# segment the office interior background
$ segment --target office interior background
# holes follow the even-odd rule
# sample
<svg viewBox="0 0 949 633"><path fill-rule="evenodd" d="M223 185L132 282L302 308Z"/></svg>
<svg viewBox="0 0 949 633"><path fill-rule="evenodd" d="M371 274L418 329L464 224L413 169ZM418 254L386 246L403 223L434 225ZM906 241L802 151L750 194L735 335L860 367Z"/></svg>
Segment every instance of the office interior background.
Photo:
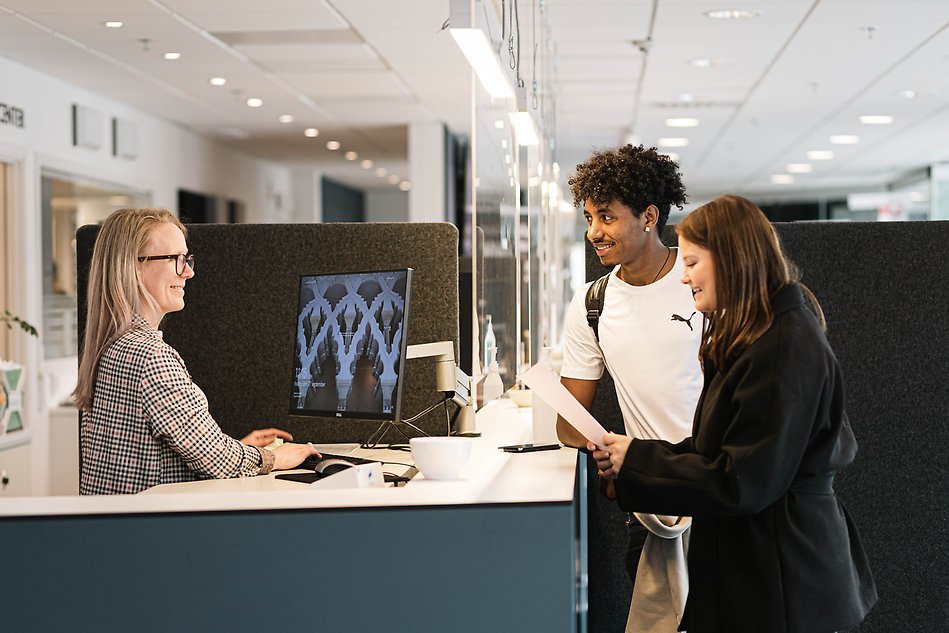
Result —
<svg viewBox="0 0 949 633"><path fill-rule="evenodd" d="M125 206L167 206L194 222L452 222L459 228L469 301L461 316L471 374L483 372L488 324L496 340L505 388L513 385L516 373L559 345L563 307L583 280L583 219L570 198L567 182L575 166L595 150L627 143L656 145L680 162L691 203L671 220L721 193L739 193L757 202L775 220L870 221L949 219L949 4L941 0L767 0L727 2L696 0L290 0L214 2L198 0L0 0L0 306L38 327L39 337L0 327L0 357L25 366L22 423L0 429L0 466L11 480L0 495L74 494L76 477L75 411L67 404L76 373L75 230ZM249 253L243 267L268 253Z"/></svg>

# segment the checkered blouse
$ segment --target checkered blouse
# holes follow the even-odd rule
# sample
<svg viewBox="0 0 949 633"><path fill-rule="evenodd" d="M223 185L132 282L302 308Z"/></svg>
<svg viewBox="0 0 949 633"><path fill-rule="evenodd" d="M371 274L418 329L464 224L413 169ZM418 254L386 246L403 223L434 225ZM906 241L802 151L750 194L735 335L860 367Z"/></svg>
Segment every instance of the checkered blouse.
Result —
<svg viewBox="0 0 949 633"><path fill-rule="evenodd" d="M252 476L269 472L273 465L273 455L267 450L245 445L225 434L211 416L205 395L193 382L180 356L144 318L136 317L130 330L106 350L99 361L92 409L82 413L81 432L82 464L80 494L112 494L135 493L156 485L200 479Z"/></svg>

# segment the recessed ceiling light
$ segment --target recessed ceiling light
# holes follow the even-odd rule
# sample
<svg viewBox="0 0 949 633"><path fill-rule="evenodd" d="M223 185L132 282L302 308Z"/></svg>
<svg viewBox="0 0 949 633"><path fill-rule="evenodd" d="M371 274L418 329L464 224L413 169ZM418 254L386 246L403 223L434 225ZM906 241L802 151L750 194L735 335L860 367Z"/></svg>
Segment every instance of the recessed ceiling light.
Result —
<svg viewBox="0 0 949 633"><path fill-rule="evenodd" d="M504 120L502 119L499 119L495 120L494 125L496 129L503 129L505 125Z"/></svg>
<svg viewBox="0 0 949 633"><path fill-rule="evenodd" d="M333 140L329 140L331 141L327 141L326 146L327 149L333 151L339 150L341 146L340 142Z"/></svg>
<svg viewBox="0 0 949 633"><path fill-rule="evenodd" d="M786 171L792 174L796 174L811 173L813 170L813 166L808 163L791 163L786 165Z"/></svg>
<svg viewBox="0 0 949 633"><path fill-rule="evenodd" d="M774 174L770 176L770 182L773 184L794 184L794 176L787 174Z"/></svg>
<svg viewBox="0 0 949 633"><path fill-rule="evenodd" d="M165 60L176 60L180 59L181 55L180 53L176 52L166 52L163 56Z"/></svg>
<svg viewBox="0 0 949 633"><path fill-rule="evenodd" d="M258 108L263 105L263 101L258 98L248 98L246 101L246 105L253 108Z"/></svg>
<svg viewBox="0 0 949 633"><path fill-rule="evenodd" d="M278 117L278 121L281 123L292 123L294 119L293 115L287 114L283 114Z"/></svg>
<svg viewBox="0 0 949 633"><path fill-rule="evenodd" d="M390 174L387 180L391 184L396 184L399 182L400 178L395 174Z"/></svg>
<svg viewBox="0 0 949 633"><path fill-rule="evenodd" d="M320 131L316 128L306 128L304 131L304 135L309 138L314 138L318 136Z"/></svg>
<svg viewBox="0 0 949 633"><path fill-rule="evenodd" d="M377 177L385 177L387 173L386 169L382 167L378 167L374 172Z"/></svg>
<svg viewBox="0 0 949 633"><path fill-rule="evenodd" d="M848 145L855 144L859 143L859 137L855 135L833 135L829 137L830 143L840 145Z"/></svg>
<svg viewBox="0 0 949 633"><path fill-rule="evenodd" d="M688 64L696 68L707 68L712 66L715 64L714 60L707 58L696 58L694 59L688 60Z"/></svg>
<svg viewBox="0 0 949 633"><path fill-rule="evenodd" d="M762 13L756 10L712 10L704 12L704 15L713 19L750 19L760 17Z"/></svg>
<svg viewBox="0 0 949 633"><path fill-rule="evenodd" d="M104 21L104 26L108 28L120 28L123 26L123 22L119 21L106 21L105 23Z"/></svg>
<svg viewBox="0 0 949 633"><path fill-rule="evenodd" d="M399 189L403 191L408 191L411 189L411 185L409 181L401 181L399 184Z"/></svg>
<svg viewBox="0 0 949 633"><path fill-rule="evenodd" d="M209 84L216 86L224 86L227 82L226 78L220 77L213 77L209 79Z"/></svg>
<svg viewBox="0 0 949 633"><path fill-rule="evenodd" d="M812 150L806 152L806 155L809 160L832 160L834 157L834 152L829 150Z"/></svg>
<svg viewBox="0 0 949 633"><path fill-rule="evenodd" d="M893 117L888 115L861 115L859 118L860 123L867 125L887 125L893 123Z"/></svg>
<svg viewBox="0 0 949 633"><path fill-rule="evenodd" d="M374 164L372 160L366 159L362 161L361 160L360 166L364 169L368 169L372 168L373 164Z"/></svg>
<svg viewBox="0 0 949 633"><path fill-rule="evenodd" d="M689 128L698 126L700 122L697 118L670 118L665 120L665 125L669 127L678 128Z"/></svg>
<svg viewBox="0 0 949 633"><path fill-rule="evenodd" d="M680 157L678 153L672 152L658 152L661 154L666 156L671 160L678 163L680 159Z"/></svg>
<svg viewBox="0 0 949 633"><path fill-rule="evenodd" d="M687 138L679 137L667 137L658 139L657 144L660 147L684 147L688 146L689 142Z"/></svg>
<svg viewBox="0 0 949 633"><path fill-rule="evenodd" d="M358 153L354 151L348 151L344 154L344 158L349 161L353 161L357 159L358 157Z"/></svg>
<svg viewBox="0 0 949 633"><path fill-rule="evenodd" d="M695 95L691 93L684 93L677 95L676 100L680 102L686 103L690 103L695 101Z"/></svg>

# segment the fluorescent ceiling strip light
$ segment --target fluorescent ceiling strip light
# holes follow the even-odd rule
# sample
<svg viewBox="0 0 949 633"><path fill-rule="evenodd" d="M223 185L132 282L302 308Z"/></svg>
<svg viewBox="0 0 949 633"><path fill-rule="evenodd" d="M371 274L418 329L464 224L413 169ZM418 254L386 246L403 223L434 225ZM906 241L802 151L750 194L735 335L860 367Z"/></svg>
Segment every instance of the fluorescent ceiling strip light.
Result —
<svg viewBox="0 0 949 633"><path fill-rule="evenodd" d="M514 98L514 93L512 87L505 77L498 60L494 54L483 31L476 28L451 28L450 32L467 60L474 70L484 88L493 99Z"/></svg>
<svg viewBox="0 0 949 633"><path fill-rule="evenodd" d="M813 170L813 166L807 163L791 163L786 165L786 171L790 174L798 174L811 173Z"/></svg>
<svg viewBox="0 0 949 633"><path fill-rule="evenodd" d="M893 117L888 115L863 115L859 117L860 123L867 125L887 125L893 123Z"/></svg>
<svg viewBox="0 0 949 633"><path fill-rule="evenodd" d="M656 144L660 147L666 147L679 148L689 146L689 141L687 138L677 137L666 137L664 138L659 138Z"/></svg>
<svg viewBox="0 0 949 633"><path fill-rule="evenodd" d="M859 143L859 137L855 135L834 135L829 137L830 144L843 145L850 145Z"/></svg>

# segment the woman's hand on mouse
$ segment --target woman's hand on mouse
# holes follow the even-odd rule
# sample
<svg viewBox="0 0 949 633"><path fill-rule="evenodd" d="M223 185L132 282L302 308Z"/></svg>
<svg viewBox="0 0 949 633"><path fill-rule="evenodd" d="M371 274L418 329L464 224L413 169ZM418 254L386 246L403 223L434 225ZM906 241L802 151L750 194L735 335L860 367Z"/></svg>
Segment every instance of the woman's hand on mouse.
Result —
<svg viewBox="0 0 949 633"><path fill-rule="evenodd" d="M268 428L253 431L244 438L240 440L243 444L262 448L271 444L278 438L284 441L292 441L292 435L289 433L280 429L272 428Z"/></svg>
<svg viewBox="0 0 949 633"><path fill-rule="evenodd" d="M272 451L275 458L273 470L282 470L291 469L297 467L308 457L315 455L319 456L320 454L316 449L307 444L284 443Z"/></svg>

